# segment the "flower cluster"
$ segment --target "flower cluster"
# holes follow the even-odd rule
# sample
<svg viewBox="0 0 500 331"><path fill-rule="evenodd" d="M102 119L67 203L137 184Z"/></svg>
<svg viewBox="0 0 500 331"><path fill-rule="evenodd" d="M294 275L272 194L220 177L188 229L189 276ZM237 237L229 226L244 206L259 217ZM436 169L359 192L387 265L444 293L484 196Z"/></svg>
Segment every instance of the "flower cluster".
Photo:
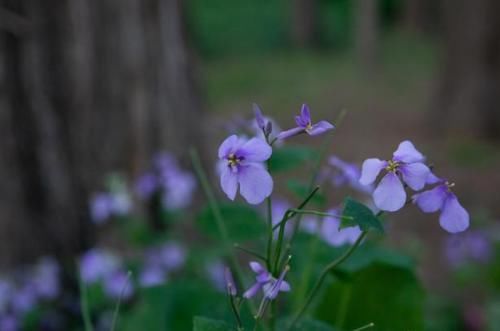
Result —
<svg viewBox="0 0 500 331"><path fill-rule="evenodd" d="M469 225L469 216L467 212L460 204L456 196L450 189L455 185L447 180L441 179L434 175L425 163L425 158L414 146L410 141L403 141L394 153L392 159L387 161L374 158L365 160L362 167L362 175L359 182L364 185L370 185L374 183L381 172L385 173L373 193L373 199L376 206L380 210L393 212L399 210L411 200L425 213L441 211L440 220L441 227L452 234L466 230ZM407 187L415 191L421 190L427 185L435 185L432 189L414 194L411 199L407 200Z"/></svg>

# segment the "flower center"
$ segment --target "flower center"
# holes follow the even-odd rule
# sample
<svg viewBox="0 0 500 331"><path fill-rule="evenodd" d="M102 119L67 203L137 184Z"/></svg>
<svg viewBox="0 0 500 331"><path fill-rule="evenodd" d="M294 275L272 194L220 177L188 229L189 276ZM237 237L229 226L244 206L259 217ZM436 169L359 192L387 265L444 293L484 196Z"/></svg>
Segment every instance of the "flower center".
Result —
<svg viewBox="0 0 500 331"><path fill-rule="evenodd" d="M445 184L449 192L451 192L451 187L452 189L455 185L455 183L446 181Z"/></svg>
<svg viewBox="0 0 500 331"><path fill-rule="evenodd" d="M228 162L228 166L232 167L236 167L240 162L243 159L238 157L234 154L232 152L227 158Z"/></svg>
<svg viewBox="0 0 500 331"><path fill-rule="evenodd" d="M389 172L395 172L398 168L400 165L398 161L389 160L386 169Z"/></svg>
<svg viewBox="0 0 500 331"><path fill-rule="evenodd" d="M305 128L306 131L309 131L313 129L312 123L310 122L309 121Z"/></svg>

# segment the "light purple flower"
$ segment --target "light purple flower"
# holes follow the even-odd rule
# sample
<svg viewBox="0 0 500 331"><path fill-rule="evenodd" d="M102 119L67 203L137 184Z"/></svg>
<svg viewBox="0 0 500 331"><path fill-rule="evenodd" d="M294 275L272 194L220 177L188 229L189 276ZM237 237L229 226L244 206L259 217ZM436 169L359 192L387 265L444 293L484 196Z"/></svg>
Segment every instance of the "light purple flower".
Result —
<svg viewBox="0 0 500 331"><path fill-rule="evenodd" d="M228 295L232 296L236 296L237 294L237 289L236 284L234 280L233 276L229 268L227 266L224 271L224 275L226 286L227 291Z"/></svg>
<svg viewBox="0 0 500 331"><path fill-rule="evenodd" d="M49 257L45 257L40 259L34 269L31 277L31 281L38 296L43 299L53 299L59 295L60 289L60 284L59 275L60 269L58 264L56 260Z"/></svg>
<svg viewBox="0 0 500 331"><path fill-rule="evenodd" d="M95 248L90 250L83 255L80 260L80 276L82 280L85 284L89 284L94 283L101 280L118 269L120 267L121 263L119 258L113 254L107 251Z"/></svg>
<svg viewBox="0 0 500 331"><path fill-rule="evenodd" d="M0 316L0 330L5 331L17 331L21 330L21 327L17 317L12 314L8 314L10 315L6 315Z"/></svg>
<svg viewBox="0 0 500 331"><path fill-rule="evenodd" d="M377 208L381 210L394 212L400 209L405 205L407 196L405 189L401 180L413 190L420 190L425 186L427 178L430 172L429 168L424 163L424 157L420 152L416 150L413 144L407 140L399 144L398 148L393 154L392 160L385 161L375 158L365 160L362 166L362 173L359 182L363 185L368 185L373 184L381 171L385 169L387 173L381 180L373 193L374 202Z"/></svg>
<svg viewBox="0 0 500 331"><path fill-rule="evenodd" d="M168 242L156 247L150 249L147 253L146 260L149 265L153 266L158 266L169 272L177 270L183 266L186 260L187 252L182 246L175 242Z"/></svg>
<svg viewBox="0 0 500 331"><path fill-rule="evenodd" d="M446 181L443 181L432 189L417 194L412 197L413 202L425 213L431 213L441 211L439 221L442 228L451 233L456 233L464 231L469 227L469 214L460 204L456 196L450 189L455 185Z"/></svg>
<svg viewBox="0 0 500 331"><path fill-rule="evenodd" d="M136 183L135 188L136 192L140 199L148 199L158 190L159 186L158 179L156 175L152 173L148 172L139 177Z"/></svg>
<svg viewBox="0 0 500 331"><path fill-rule="evenodd" d="M449 235L444 242L444 252L447 259L450 264L455 267L459 266L467 262L472 262L487 263L493 258L493 246L491 241L486 234L480 231L472 231L466 233Z"/></svg>
<svg viewBox="0 0 500 331"><path fill-rule="evenodd" d="M5 313L14 292L14 286L11 281L1 277L0 280L0 314Z"/></svg>
<svg viewBox="0 0 500 331"><path fill-rule="evenodd" d="M164 269L159 266L154 265L152 266L146 265L141 272L139 276L138 282L141 287L151 287L158 286L164 284L167 280L167 275Z"/></svg>
<svg viewBox="0 0 500 331"><path fill-rule="evenodd" d="M360 167L356 164L346 162L342 160L335 156L331 156L328 163L338 171L334 174L332 180L334 186L339 187L344 185L348 185L352 188L363 193L372 193L374 188L373 185L363 185L358 181L361 177L361 171Z"/></svg>
<svg viewBox="0 0 500 331"><path fill-rule="evenodd" d="M37 298L36 291L32 284L27 283L18 288L16 288L12 296L12 302L11 300L12 307L15 312L19 314L24 314L31 310L36 306L37 302Z"/></svg>
<svg viewBox="0 0 500 331"><path fill-rule="evenodd" d="M205 264L205 270L207 274L208 278L213 285L215 289L219 290L221 292L225 292L226 290L225 271L226 267L221 261L215 260L217 261L210 261Z"/></svg>
<svg viewBox="0 0 500 331"><path fill-rule="evenodd" d="M285 139L302 133L306 133L311 136L319 135L335 128L334 125L326 121L321 121L317 123L313 124L310 114L309 108L305 103L302 106L300 115L295 117L297 127L282 132L276 137L279 139Z"/></svg>
<svg viewBox="0 0 500 331"><path fill-rule="evenodd" d="M134 293L134 289L133 284L131 284L130 278L127 272L120 270L118 270L107 276L104 280L104 291L107 296L112 299L116 300L121 299L126 300L130 298Z"/></svg>
<svg viewBox="0 0 500 331"><path fill-rule="evenodd" d="M218 155L221 161L220 165L221 175L220 182L223 190L230 200L234 200L239 187L240 193L249 204L259 204L272 193L273 185L273 181L263 163L271 157L272 149L265 141L257 138L253 138L248 141L237 137L236 135L232 135L225 140L219 148Z"/></svg>
<svg viewBox="0 0 500 331"><path fill-rule="evenodd" d="M267 269L257 262L253 261L249 263L251 268L256 274L256 281L245 293L244 291L243 297L248 299L254 296L261 290L263 291L264 295L267 299L275 299L279 291L287 292L291 289L289 284L285 280L284 282L284 277L288 268L283 272L279 279L275 279L272 275Z"/></svg>
<svg viewBox="0 0 500 331"><path fill-rule="evenodd" d="M322 222L321 231L321 235L322 239L332 246L341 246L347 244L354 244L361 234L362 232L358 226L340 228L340 222L338 218L334 217L325 217ZM332 209L326 212L332 215L339 215L338 210Z"/></svg>
<svg viewBox="0 0 500 331"><path fill-rule="evenodd" d="M113 209L113 199L110 193L98 193L92 198L91 203L91 211L90 209L92 221L97 224L103 224L111 217Z"/></svg>
<svg viewBox="0 0 500 331"><path fill-rule="evenodd" d="M178 168L171 168L163 171L161 179L163 190L162 202L166 209L182 209L187 207L191 203L193 194L196 187L196 181L194 177L190 172L184 171Z"/></svg>

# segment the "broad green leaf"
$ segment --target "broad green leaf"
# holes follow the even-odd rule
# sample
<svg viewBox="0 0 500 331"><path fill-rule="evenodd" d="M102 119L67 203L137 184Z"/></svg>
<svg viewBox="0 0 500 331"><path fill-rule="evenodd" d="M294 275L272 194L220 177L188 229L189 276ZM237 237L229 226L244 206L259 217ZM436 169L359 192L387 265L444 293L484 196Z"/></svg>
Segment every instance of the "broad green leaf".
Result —
<svg viewBox="0 0 500 331"><path fill-rule="evenodd" d="M344 201L343 216L350 217L351 219L344 218L341 223L341 227L359 226L364 232L372 228L377 230L383 232L383 227L379 220L369 208L363 204L349 197L347 197Z"/></svg>
<svg viewBox="0 0 500 331"><path fill-rule="evenodd" d="M324 293L315 312L315 317L343 330L351 330L373 322L375 325L374 330L408 331L406 330L419 331L424 329L423 305L424 301L424 292L413 271L408 269L382 263L376 262L354 273L348 281L336 280Z"/></svg>
<svg viewBox="0 0 500 331"><path fill-rule="evenodd" d="M257 210L246 205L237 203L232 203L230 204L220 204L220 208L230 240L235 241L241 241L258 238L260 236L265 232L265 222L261 214L257 212ZM200 227L204 233L216 238L221 239L216 220L210 208L205 208L199 215L197 219Z"/></svg>
<svg viewBox="0 0 500 331"><path fill-rule="evenodd" d="M193 331L233 331L234 329L228 324L224 321L215 320L203 317L197 316L195 316L193 320Z"/></svg>
<svg viewBox="0 0 500 331"><path fill-rule="evenodd" d="M317 154L317 152L313 150L306 147L288 146L283 146L285 147L278 148L273 151L273 154L269 161L269 171L274 172L285 171L294 169L300 166L306 162L315 158Z"/></svg>

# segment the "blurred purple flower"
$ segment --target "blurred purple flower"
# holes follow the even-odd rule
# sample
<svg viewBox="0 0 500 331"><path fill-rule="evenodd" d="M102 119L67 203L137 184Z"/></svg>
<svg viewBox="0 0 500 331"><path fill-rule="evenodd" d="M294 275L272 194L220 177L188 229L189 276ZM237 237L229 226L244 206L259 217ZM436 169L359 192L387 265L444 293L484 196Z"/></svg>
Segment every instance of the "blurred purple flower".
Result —
<svg viewBox="0 0 500 331"><path fill-rule="evenodd" d="M21 326L18 320L15 315L9 314L8 315L4 315L0 316L0 330L5 331L19 331L21 330Z"/></svg>
<svg viewBox="0 0 500 331"><path fill-rule="evenodd" d="M425 186L427 178L430 172L429 168L423 163L424 157L414 146L410 141L404 141L399 144L398 148L393 154L392 160L385 161L375 158L371 158L364 161L362 168L362 174L359 182L363 185L369 185L373 184L381 171L385 169L387 173L381 180L373 193L373 197L376 207L381 210L394 212L402 208L406 202L406 192L401 180L413 190L420 190Z"/></svg>
<svg viewBox="0 0 500 331"><path fill-rule="evenodd" d="M60 289L60 282L59 275L60 269L58 264L56 260L50 257L45 257L40 259L34 269L31 277L31 281L33 284L36 292L39 297L43 299L53 299L59 295Z"/></svg>
<svg viewBox="0 0 500 331"><path fill-rule="evenodd" d="M15 289L11 299L12 309L18 314L23 314L28 312L36 306L37 302L37 297L36 290L32 284L27 283Z"/></svg>
<svg viewBox="0 0 500 331"><path fill-rule="evenodd" d="M225 276L225 270L226 268L224 264L220 261L214 261L210 262L205 265L205 269L207 273L209 279L216 289L222 292L224 292L225 291L227 286Z"/></svg>
<svg viewBox="0 0 500 331"><path fill-rule="evenodd" d="M168 272L174 271L182 267L186 260L187 253L184 247L175 242L168 242L166 243L148 250L146 258L147 263L152 266L158 266L165 269Z"/></svg>
<svg viewBox="0 0 500 331"><path fill-rule="evenodd" d="M171 153L167 152L159 152L153 159L153 165L155 170L159 172L161 172L166 169L174 168L178 167L177 161L176 159Z"/></svg>
<svg viewBox="0 0 500 331"><path fill-rule="evenodd" d="M263 115L261 109L257 104L253 104L253 108L255 116L255 121L252 121L250 125L250 130L255 136L264 140L268 137L274 132L274 135L281 130L280 129L277 124L274 120L268 117Z"/></svg>
<svg viewBox="0 0 500 331"><path fill-rule="evenodd" d="M10 302L13 294L14 292L14 287L11 281L8 280L4 278L0 278L0 315L4 313L7 309Z"/></svg>
<svg viewBox="0 0 500 331"><path fill-rule="evenodd" d="M253 261L249 263L251 268L256 274L256 281L248 290L244 292L243 297L248 299L256 295L258 291L263 290L264 296L268 299L275 299L279 291L287 292L291 289L289 284L285 280L284 282L284 277L288 268L287 267L278 280L274 278L268 270L257 262Z"/></svg>
<svg viewBox="0 0 500 331"><path fill-rule="evenodd" d="M354 244L361 234L362 232L358 226L348 227L344 228L340 228L340 222L338 218L334 217L325 217L322 222L321 231L321 236L326 242L332 246L341 246L347 244ZM339 215L339 211L336 209L332 209L326 212L333 215Z"/></svg>
<svg viewBox="0 0 500 331"><path fill-rule="evenodd" d="M102 224L110 218L112 214L113 204L113 199L110 193L98 193L92 198L91 203L91 216L94 223L98 224Z"/></svg>
<svg viewBox="0 0 500 331"><path fill-rule="evenodd" d="M159 186L158 180L156 175L148 172L139 177L139 178L136 183L135 190L140 199L148 199L158 190Z"/></svg>
<svg viewBox="0 0 500 331"><path fill-rule="evenodd" d="M282 219L285 213L292 206L289 202L284 199L280 198L273 198L271 214L273 226L277 225ZM293 224L291 222L287 222L285 226L285 234L286 236L290 235L293 228ZM274 232L274 237L278 236L279 232L279 227Z"/></svg>
<svg viewBox="0 0 500 331"><path fill-rule="evenodd" d="M96 248L90 250L83 255L80 260L80 276L83 282L87 284L94 283L103 279L120 268L121 264L120 259L113 254L107 251Z"/></svg>
<svg viewBox="0 0 500 331"><path fill-rule="evenodd" d="M186 208L191 203L193 194L196 187L196 181L194 177L191 173L177 169L171 169L163 171L161 181L164 191L162 201L166 209L179 209Z"/></svg>
<svg viewBox="0 0 500 331"><path fill-rule="evenodd" d="M456 196L450 189L455 185L446 181L443 181L432 189L416 194L412 198L413 202L416 203L421 210L426 213L431 213L441 211L439 221L442 228L451 233L456 233L464 231L469 227L469 214L460 204Z"/></svg>
<svg viewBox="0 0 500 331"><path fill-rule="evenodd" d="M370 194L372 193L374 188L373 185L363 185L358 181L361 177L361 171L360 167L356 164L346 162L342 160L335 156L331 156L329 159L329 164L336 169L332 177L333 186L340 187L344 185L348 185L352 188L360 192Z"/></svg>
<svg viewBox="0 0 500 331"><path fill-rule="evenodd" d="M237 137L235 134L225 139L219 148L218 155L221 162L220 166L221 174L220 183L223 190L230 200L234 200L239 186L240 193L249 204L259 204L270 195L273 189L273 181L263 163L271 157L272 149L267 143L262 140L257 138L253 138L248 141Z"/></svg>
<svg viewBox="0 0 500 331"><path fill-rule="evenodd" d="M134 288L129 276L127 272L119 270L108 275L104 280L104 291L107 296L112 299L118 300L119 299L126 300L130 298L134 293Z"/></svg>
<svg viewBox="0 0 500 331"><path fill-rule="evenodd" d="M444 243L444 252L447 259L452 266L456 267L468 262L488 263L493 258L493 244L486 234L480 231L473 231L465 233L450 235L447 237Z"/></svg>
<svg viewBox="0 0 500 331"><path fill-rule="evenodd" d="M236 296L237 294L237 289L236 284L233 277L232 273L228 267L225 267L224 274L225 282L228 295L232 296Z"/></svg>
<svg viewBox="0 0 500 331"><path fill-rule="evenodd" d="M311 118L309 108L305 103L302 106L300 115L295 117L297 127L282 132L276 137L279 139L285 139L302 133L306 133L311 136L319 135L335 128L334 125L326 121L321 121L317 123L313 124Z"/></svg>
<svg viewBox="0 0 500 331"><path fill-rule="evenodd" d="M167 275L164 269L159 266L153 265L155 266L150 266L146 265L142 270L139 276L138 282L141 287L151 287L158 286L164 284L167 280Z"/></svg>

